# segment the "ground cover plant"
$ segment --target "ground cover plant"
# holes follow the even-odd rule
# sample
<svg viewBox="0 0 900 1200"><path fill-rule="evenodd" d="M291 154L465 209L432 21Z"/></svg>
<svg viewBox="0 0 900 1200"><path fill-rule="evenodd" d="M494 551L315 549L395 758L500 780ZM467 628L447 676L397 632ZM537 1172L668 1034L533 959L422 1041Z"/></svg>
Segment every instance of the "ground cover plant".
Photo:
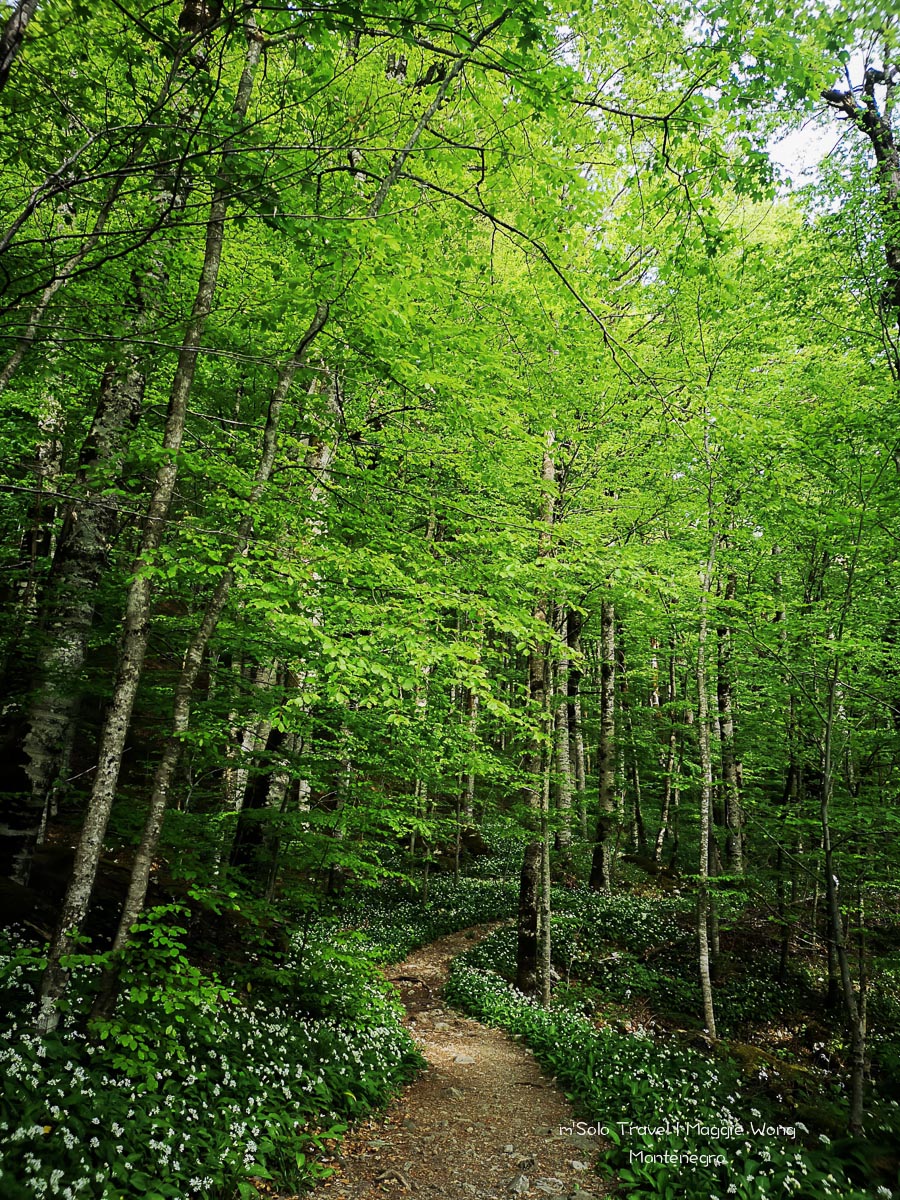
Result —
<svg viewBox="0 0 900 1200"><path fill-rule="evenodd" d="M420 896L417 886L401 882L379 888L377 893L354 898L341 906L339 913L330 918L359 933L358 943L368 953L381 962L397 962L419 947L446 934L477 925L512 918L516 910L518 887L516 879L484 878L477 876L463 876L458 879L438 875L429 882L427 898Z"/></svg>
<svg viewBox="0 0 900 1200"><path fill-rule="evenodd" d="M33 991L42 953L21 936L6 940L0 960L0 1006L4 1038L0 1100L0 1145L4 1149L0 1191L11 1200L36 1196L183 1200L257 1195L251 1180L275 1180L282 1187L303 1188L323 1174L315 1159L325 1140L340 1136L348 1121L379 1107L418 1067L421 1059L399 1021L399 1010L379 972L358 950L352 956L324 942L306 945L307 967L296 961L291 968L294 983L275 994L270 983L261 997L233 991L204 975L185 957L184 933L167 913L147 922L126 967L117 1016L85 1033L83 1022L102 963L87 955L77 969L72 1013L49 1039L36 1035L32 1029Z"/></svg>
<svg viewBox="0 0 900 1200"><path fill-rule="evenodd" d="M559 932L554 959L561 973L576 964L591 982L560 978L550 1009L515 989L515 931L499 930L456 960L446 997L466 1012L523 1038L571 1097L579 1115L592 1129L603 1128L610 1147L600 1155L599 1168L626 1197L723 1197L796 1196L811 1200L833 1197L890 1197L898 1184L895 1150L900 1118L890 1079L870 1098L868 1142L846 1136L846 1096L833 1073L785 1062L744 1043L692 1043L690 1030L675 1028L686 1012L697 1014L698 985L688 975L694 962L676 955L664 971L644 967L639 954L657 948L668 936L677 952L685 935L671 919L687 911L687 901L665 900L657 908L653 897L553 893L562 911L552 919ZM749 1023L772 1025L773 982L756 963L730 987L736 1027L745 1034ZM793 998L809 1006L810 992L800 989ZM724 1011L729 993L727 980L720 995ZM623 950L628 941L637 953Z"/></svg>

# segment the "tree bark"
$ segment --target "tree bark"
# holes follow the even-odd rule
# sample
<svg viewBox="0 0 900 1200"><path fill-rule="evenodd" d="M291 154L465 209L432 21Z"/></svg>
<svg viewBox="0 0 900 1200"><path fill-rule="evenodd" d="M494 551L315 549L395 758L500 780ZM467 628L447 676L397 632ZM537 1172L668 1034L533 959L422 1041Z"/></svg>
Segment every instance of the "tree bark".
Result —
<svg viewBox="0 0 900 1200"><path fill-rule="evenodd" d="M19 52L29 23L37 9L39 0L19 0L19 4L7 21L0 37L0 92L5 88L14 62Z"/></svg>
<svg viewBox="0 0 900 1200"><path fill-rule="evenodd" d="M474 753L477 740L479 700L478 694L470 689L467 694L467 709L469 744L470 755ZM465 775L465 788L463 813L466 824L470 827L474 821L474 804L476 777L471 760Z"/></svg>
<svg viewBox="0 0 900 1200"><path fill-rule="evenodd" d="M548 737L544 752L544 766L541 790L541 850L539 936L538 989L542 1007L549 1008L551 999L551 962L552 958L551 913L550 815L550 771L552 755Z"/></svg>
<svg viewBox="0 0 900 1200"><path fill-rule="evenodd" d="M839 895L839 884L834 861L830 823L830 804L833 791L833 742L839 666L836 660L829 679L822 747L822 783L820 809L827 909L831 932L829 939L838 975L845 1013L850 1033L850 1102L849 1131L858 1135L863 1132L866 1041L865 1013L854 988Z"/></svg>
<svg viewBox="0 0 900 1200"><path fill-rule="evenodd" d="M615 610L612 601L604 600L601 606L600 667L600 729L597 758L598 782L598 814L589 883L594 890L609 892L612 884L613 863L612 849L616 830L615 811L615 771L616 757L615 734L616 654L615 629Z"/></svg>
<svg viewBox="0 0 900 1200"><path fill-rule="evenodd" d="M735 746L733 683L733 658L730 626L723 624L717 628L718 667L717 693L725 825L726 831L726 861L729 871L734 874L744 874L743 834L743 815L741 805L741 765L737 758ZM736 576L730 572L725 586L724 599L727 603L735 598Z"/></svg>
<svg viewBox="0 0 900 1200"><path fill-rule="evenodd" d="M677 760L678 728L675 721L674 704L677 697L676 648L674 637L670 648L666 697L666 708L669 730L663 768L663 797L660 814L660 824L654 847L654 860L661 863L665 840L671 836L670 823L672 819L675 769Z"/></svg>
<svg viewBox="0 0 900 1200"><path fill-rule="evenodd" d="M520 877L517 934L516 983L522 991L533 992L538 982L538 932L542 846L539 827L539 813L541 801L542 749L540 732L543 728L547 702L548 665L544 645L532 649L529 658L529 697L536 729L526 756L525 765L528 780L522 792L532 837L525 847ZM549 554L554 514L555 463L551 455L554 434L547 432L541 471L542 499L537 555L538 564ZM540 597L535 605L534 617L537 622L546 624L548 619L548 598Z"/></svg>
<svg viewBox="0 0 900 1200"><path fill-rule="evenodd" d="M700 803L697 922L698 956L703 1012L706 1028L712 1039L717 1037L712 989L709 934L711 917L711 900L709 887L710 867L710 842L712 831L712 793L713 785L707 669L708 601L716 550L716 537L713 533L708 561L702 579L700 621L698 631L696 678L698 696L697 725L700 766Z"/></svg>
<svg viewBox="0 0 900 1200"><path fill-rule="evenodd" d="M569 663L566 633L566 616L563 610L558 631L564 648L555 666L555 709L556 807L559 825L556 837L556 847L565 855L571 845L572 774L571 769L568 690L569 682Z"/></svg>
<svg viewBox="0 0 900 1200"><path fill-rule="evenodd" d="M569 651L568 694L568 706L567 721L571 742L571 757L574 763L575 789L578 800L578 818L581 835L586 841L588 834L588 821L586 799L586 765L582 718L581 691L582 670L580 665L581 645L580 640L581 620L579 615L571 611L568 613L566 633Z"/></svg>
<svg viewBox="0 0 900 1200"><path fill-rule="evenodd" d="M146 376L137 355L132 353L123 364L109 364L105 371L92 424L80 452L72 490L79 498L68 505L53 559L42 608L48 613L35 670L38 683L23 723L13 733L24 745L25 761L13 780L12 796L5 807L1 873L27 885L33 853L39 841L67 765L78 704L78 684L94 615L95 599L119 521L118 498L114 487L104 486L102 476L118 478L123 453L140 417Z"/></svg>

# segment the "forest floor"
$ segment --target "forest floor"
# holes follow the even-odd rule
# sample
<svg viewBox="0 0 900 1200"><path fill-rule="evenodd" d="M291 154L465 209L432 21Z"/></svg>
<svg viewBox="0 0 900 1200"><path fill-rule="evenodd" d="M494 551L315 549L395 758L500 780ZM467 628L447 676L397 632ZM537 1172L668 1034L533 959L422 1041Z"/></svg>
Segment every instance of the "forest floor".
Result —
<svg viewBox="0 0 900 1200"><path fill-rule="evenodd" d="M410 1194L444 1200L507 1200L510 1196L594 1199L603 1193L590 1167L600 1139L575 1132L575 1120L567 1100L534 1061L533 1053L501 1032L454 1013L442 1004L441 994L452 960L495 927L490 924L456 933L431 943L388 971L388 977L399 986L407 1012L406 1023L426 1059L427 1069L379 1116L363 1122L344 1140L334 1161L335 1175L317 1192L322 1200L350 1200Z"/></svg>

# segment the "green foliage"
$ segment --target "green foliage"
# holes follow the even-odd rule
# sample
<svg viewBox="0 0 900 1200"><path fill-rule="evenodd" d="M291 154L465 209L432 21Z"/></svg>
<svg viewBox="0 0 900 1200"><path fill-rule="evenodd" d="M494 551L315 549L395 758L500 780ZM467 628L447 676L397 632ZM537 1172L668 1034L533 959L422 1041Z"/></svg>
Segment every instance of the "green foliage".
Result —
<svg viewBox="0 0 900 1200"><path fill-rule="evenodd" d="M378 975L366 959L318 944L307 948L310 974L280 996L239 996L202 976L183 956L179 934L157 915L143 923L142 938L127 953L124 996L114 1020L99 1027L97 1040L87 1040L72 1017L46 1042L29 1031L31 995L39 962L36 952L17 940L4 948L0 997L5 1041L0 1127L3 1156L2 1191L11 1200L66 1193L100 1198L197 1196L219 1200L246 1193L251 1178L270 1179L295 1189L307 1186L324 1173L315 1158L324 1138L338 1136L347 1122L383 1104L421 1062ZM77 1009L89 1002L97 963L79 970L74 1001ZM323 979L330 985L323 996L316 991Z"/></svg>
<svg viewBox="0 0 900 1200"><path fill-rule="evenodd" d="M583 741L597 747L597 607L615 603L619 638L617 849L637 826L639 786L646 823L671 800L666 858L696 871L698 566L712 560L709 684L732 682L752 893L763 904L791 892L779 921L798 928L820 888L821 796L829 807L843 896L872 901L871 878L896 878L900 768L896 342L888 285L898 200L866 161L854 122L805 198L772 200L776 174L765 149L775 129L810 112L853 56L845 40L878 31L888 63L895 28L883 4L782 10L768 0L717 0L701 12L683 4L340 0L254 9L266 51L243 122L233 112L249 39L235 11L198 36L182 37L177 5L41 0L0 98L1 366L15 367L0 397L3 761L18 766L33 716L63 695L81 722L55 714L61 808L51 845L70 844L89 801L101 723L117 673L122 607L154 477L171 462L179 479L147 577L152 586L149 642L106 844L123 868L141 835L148 785L172 721L172 685L218 586L234 578L198 673L158 855L157 887L193 880L244 936L214 981L195 964L215 940L188 939L160 915L140 923L124 967L122 1008L84 1045L73 1022L45 1053L23 1032L26 1120L7 1129L14 1148L37 1137L52 1172L83 1157L91 1192L106 1154L122 1164L107 1185L145 1195L191 1189L186 1157L224 1194L254 1173L304 1181L314 1114L362 1112L413 1060L363 954L384 963L447 931L513 914L524 807L526 747L547 740L527 680L539 655L561 663L564 640L539 611L580 614ZM581 1039L578 1005L640 999L687 1017L697 1008L688 897L612 899L555 893L554 966L572 985L561 1036ZM176 455L162 435L179 348L212 235L222 232L224 249ZM426 861L453 860L467 780L477 781L477 810L509 831L500 850L457 886L433 873L427 894L393 881ZM780 992L759 955L754 970L733 969L716 987L722 1029L737 1032L805 996L798 972ZM89 528L92 503L117 518L89 552L98 577L77 621L56 576L70 531ZM276 381L317 305L328 301L328 323L283 401L272 473L259 488L261 436ZM99 1097L129 1095L120 1143L91 1133L88 1095L60 1093L67 1056ZM99 403L125 374L141 394L115 447L91 434ZM872 989L875 1073L897 1077L894 988ZM304 1133L280 1109L266 1038L285 1042ZM623 1039L602 1061L642 1070L663 1087L663 1060ZM513 974L508 931L483 946L471 964ZM335 921L319 917L322 895L343 884L350 893L380 884L377 897L350 899ZM104 957L77 956L76 1014ZM310 923L288 954L274 942L287 912ZM721 878L715 889L725 931L744 897ZM9 1186L56 1185L38 1155ZM649 1083L636 1074L628 1110L649 1114ZM554 433L555 484L539 480L548 431ZM229 1114L200 1131L185 1105ZM334 1066L344 1044L358 1053L352 1081ZM24 762L3 800L20 798L31 784ZM563 872L577 874L591 848L581 838ZM732 1104L705 1074L716 1119ZM317 1053L324 1064L310 1093L299 1086ZM253 497L251 536L229 562ZM539 516L553 498L552 532Z"/></svg>

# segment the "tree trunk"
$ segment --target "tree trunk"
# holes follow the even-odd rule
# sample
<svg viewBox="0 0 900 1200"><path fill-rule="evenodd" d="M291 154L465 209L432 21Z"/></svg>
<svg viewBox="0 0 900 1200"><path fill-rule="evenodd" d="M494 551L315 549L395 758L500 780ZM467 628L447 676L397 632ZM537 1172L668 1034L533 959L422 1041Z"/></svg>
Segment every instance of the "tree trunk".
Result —
<svg viewBox="0 0 900 1200"><path fill-rule="evenodd" d="M20 0L12 15L8 19L0 36L0 92L5 88L14 61L19 52L28 25L37 9L39 0Z"/></svg>
<svg viewBox="0 0 900 1200"><path fill-rule="evenodd" d="M541 793L541 871L539 937L538 989L542 1007L549 1008L551 999L551 963L552 955L551 930L550 820L550 770L552 754L548 739L544 753L544 766Z"/></svg>
<svg viewBox="0 0 900 1200"><path fill-rule="evenodd" d="M545 648L541 645L532 650L529 656L529 696L535 729L526 757L525 766L528 781L522 791L532 837L525 848L520 876L517 934L516 983L520 990L532 993L538 982L538 929L542 848L539 832L539 812L541 803L542 759L541 732L544 726L547 702L547 676L548 666ZM549 554L554 514L555 463L550 453L555 435L548 431L542 462L541 476L542 492L541 518L537 554L538 563ZM534 619L546 625L548 617L548 599L542 596L535 604Z"/></svg>
<svg viewBox="0 0 900 1200"><path fill-rule="evenodd" d="M115 488L103 485L102 478L118 478L122 456L140 416L146 379L137 355L132 353L125 364L109 364L104 374L94 418L81 450L72 490L79 498L68 504L50 572L43 607L48 615L36 666L38 684L27 713L25 730L16 730L24 743L25 759L10 806L6 807L1 872L27 885L32 858L67 766L79 699L78 685L93 619L96 594L107 563L108 550L118 528L118 498Z"/></svg>
<svg viewBox="0 0 900 1200"><path fill-rule="evenodd" d="M474 823L474 804L476 777L471 760L465 775L464 812L464 818L468 827ZM474 754L477 738L479 698L476 692L469 690L467 697L469 748L470 755Z"/></svg>
<svg viewBox="0 0 900 1200"><path fill-rule="evenodd" d="M586 766L580 689L582 674L580 663L581 646L580 642L581 620L579 615L570 611L567 618L566 633L569 651L568 696L567 722L571 741L571 758L574 762L575 789L578 800L578 817L581 835L586 841L588 834L588 820L586 800Z"/></svg>
<svg viewBox="0 0 900 1200"><path fill-rule="evenodd" d="M863 1130L866 1035L864 1010L857 997L851 976L849 957L839 895L839 882L835 869L829 818L830 803L833 790L833 742L839 666L836 660L830 677L826 707L822 754L822 782L820 810L827 908L831 932L830 940L838 976L845 1013L850 1033L850 1105L849 1128L851 1133L859 1135Z"/></svg>
<svg viewBox="0 0 900 1200"><path fill-rule="evenodd" d="M229 741L225 753L229 765L224 772L223 803L216 831L212 867L217 876L228 858L231 840L235 832L235 823L231 818L237 818L244 805L253 757L264 749L271 727L269 717L254 711L249 722L241 730L242 714L234 710L229 716ZM278 661L249 667L239 662L235 672L239 685L246 679L255 693L266 693L275 685L278 669ZM254 710L268 706L269 697L255 695L252 704Z"/></svg>
<svg viewBox="0 0 900 1200"><path fill-rule="evenodd" d="M271 776L265 804L267 809L279 816L283 816L288 808L292 779L291 771L293 758L303 746L296 734L289 734L285 737L282 752ZM281 821L276 826L266 831L267 864L265 877L264 898L267 903L271 903L276 893L282 840L281 833Z"/></svg>
<svg viewBox="0 0 900 1200"><path fill-rule="evenodd" d="M721 750L722 783L726 834L726 861L729 871L734 874L744 874L743 834L743 815L741 805L741 765L736 756L735 744L733 688L733 672L731 630L726 623L717 629L718 661L717 695ZM734 599L736 588L736 576L730 572L725 587L724 598L726 602Z"/></svg>
<svg viewBox="0 0 900 1200"><path fill-rule="evenodd" d="M275 463L281 412L296 373L302 364L306 351L323 327L328 315L327 305L321 304L290 361L282 370L269 404L260 460L247 506L238 528L235 543L227 555L222 575L208 602L199 626L189 645L175 690L172 729L155 774L143 835L135 858L128 890L113 948L116 953L123 949L132 926L142 910L169 796L183 740L189 728L193 690L207 648L229 596L235 573L235 565L247 548L252 530L254 514L271 476ZM270 724L266 742L267 747L273 743Z"/></svg>
<svg viewBox="0 0 900 1200"><path fill-rule="evenodd" d="M554 693L555 697L555 749L557 788L556 807L559 826L556 836L556 847L565 855L571 845L572 837L570 825L571 820L572 792L568 690L569 662L567 650L565 613L563 611L558 631L565 649L556 664Z"/></svg>
<svg viewBox="0 0 900 1200"><path fill-rule="evenodd" d="M667 719L670 724L663 770L663 780L664 788L660 816L660 825L654 848L654 860L661 863L665 840L671 836L670 826L673 811L674 779L677 758L678 728L675 720L674 703L677 697L676 651L674 638L673 638L669 656L668 679L666 696L667 706Z"/></svg>
<svg viewBox="0 0 900 1200"><path fill-rule="evenodd" d="M696 677L698 697L698 738L700 774L700 804L697 924L699 970L704 1019L707 1031L712 1038L717 1037L712 990L709 935L711 915L711 900L709 887L710 867L710 841L712 833L712 796L713 782L710 731L710 719L706 659L708 627L707 607L716 549L716 537L713 533L708 562L702 580L700 622L698 632Z"/></svg>
<svg viewBox="0 0 900 1200"><path fill-rule="evenodd" d="M612 850L616 831L615 808L615 769L616 757L615 734L616 650L615 637L615 612L613 602L604 600L601 606L600 669L600 730L597 759L598 781L598 814L589 883L594 890L609 892L612 884L613 859Z"/></svg>
<svg viewBox="0 0 900 1200"><path fill-rule="evenodd" d="M229 140L223 151L209 212L201 274L171 388L162 447L164 456L157 472L126 603L122 645L113 691L101 739L95 780L59 922L51 944L41 986L37 1020L38 1031L48 1033L58 1025L58 1003L67 986L68 971L61 962L72 951L74 934L87 912L118 777L149 636L152 562L163 537L176 484L179 454L184 434L188 405L201 342L214 297L221 260L230 191L229 162L235 146ZM233 110L239 123L246 114L256 72L263 44L250 17L247 24L248 51Z"/></svg>

